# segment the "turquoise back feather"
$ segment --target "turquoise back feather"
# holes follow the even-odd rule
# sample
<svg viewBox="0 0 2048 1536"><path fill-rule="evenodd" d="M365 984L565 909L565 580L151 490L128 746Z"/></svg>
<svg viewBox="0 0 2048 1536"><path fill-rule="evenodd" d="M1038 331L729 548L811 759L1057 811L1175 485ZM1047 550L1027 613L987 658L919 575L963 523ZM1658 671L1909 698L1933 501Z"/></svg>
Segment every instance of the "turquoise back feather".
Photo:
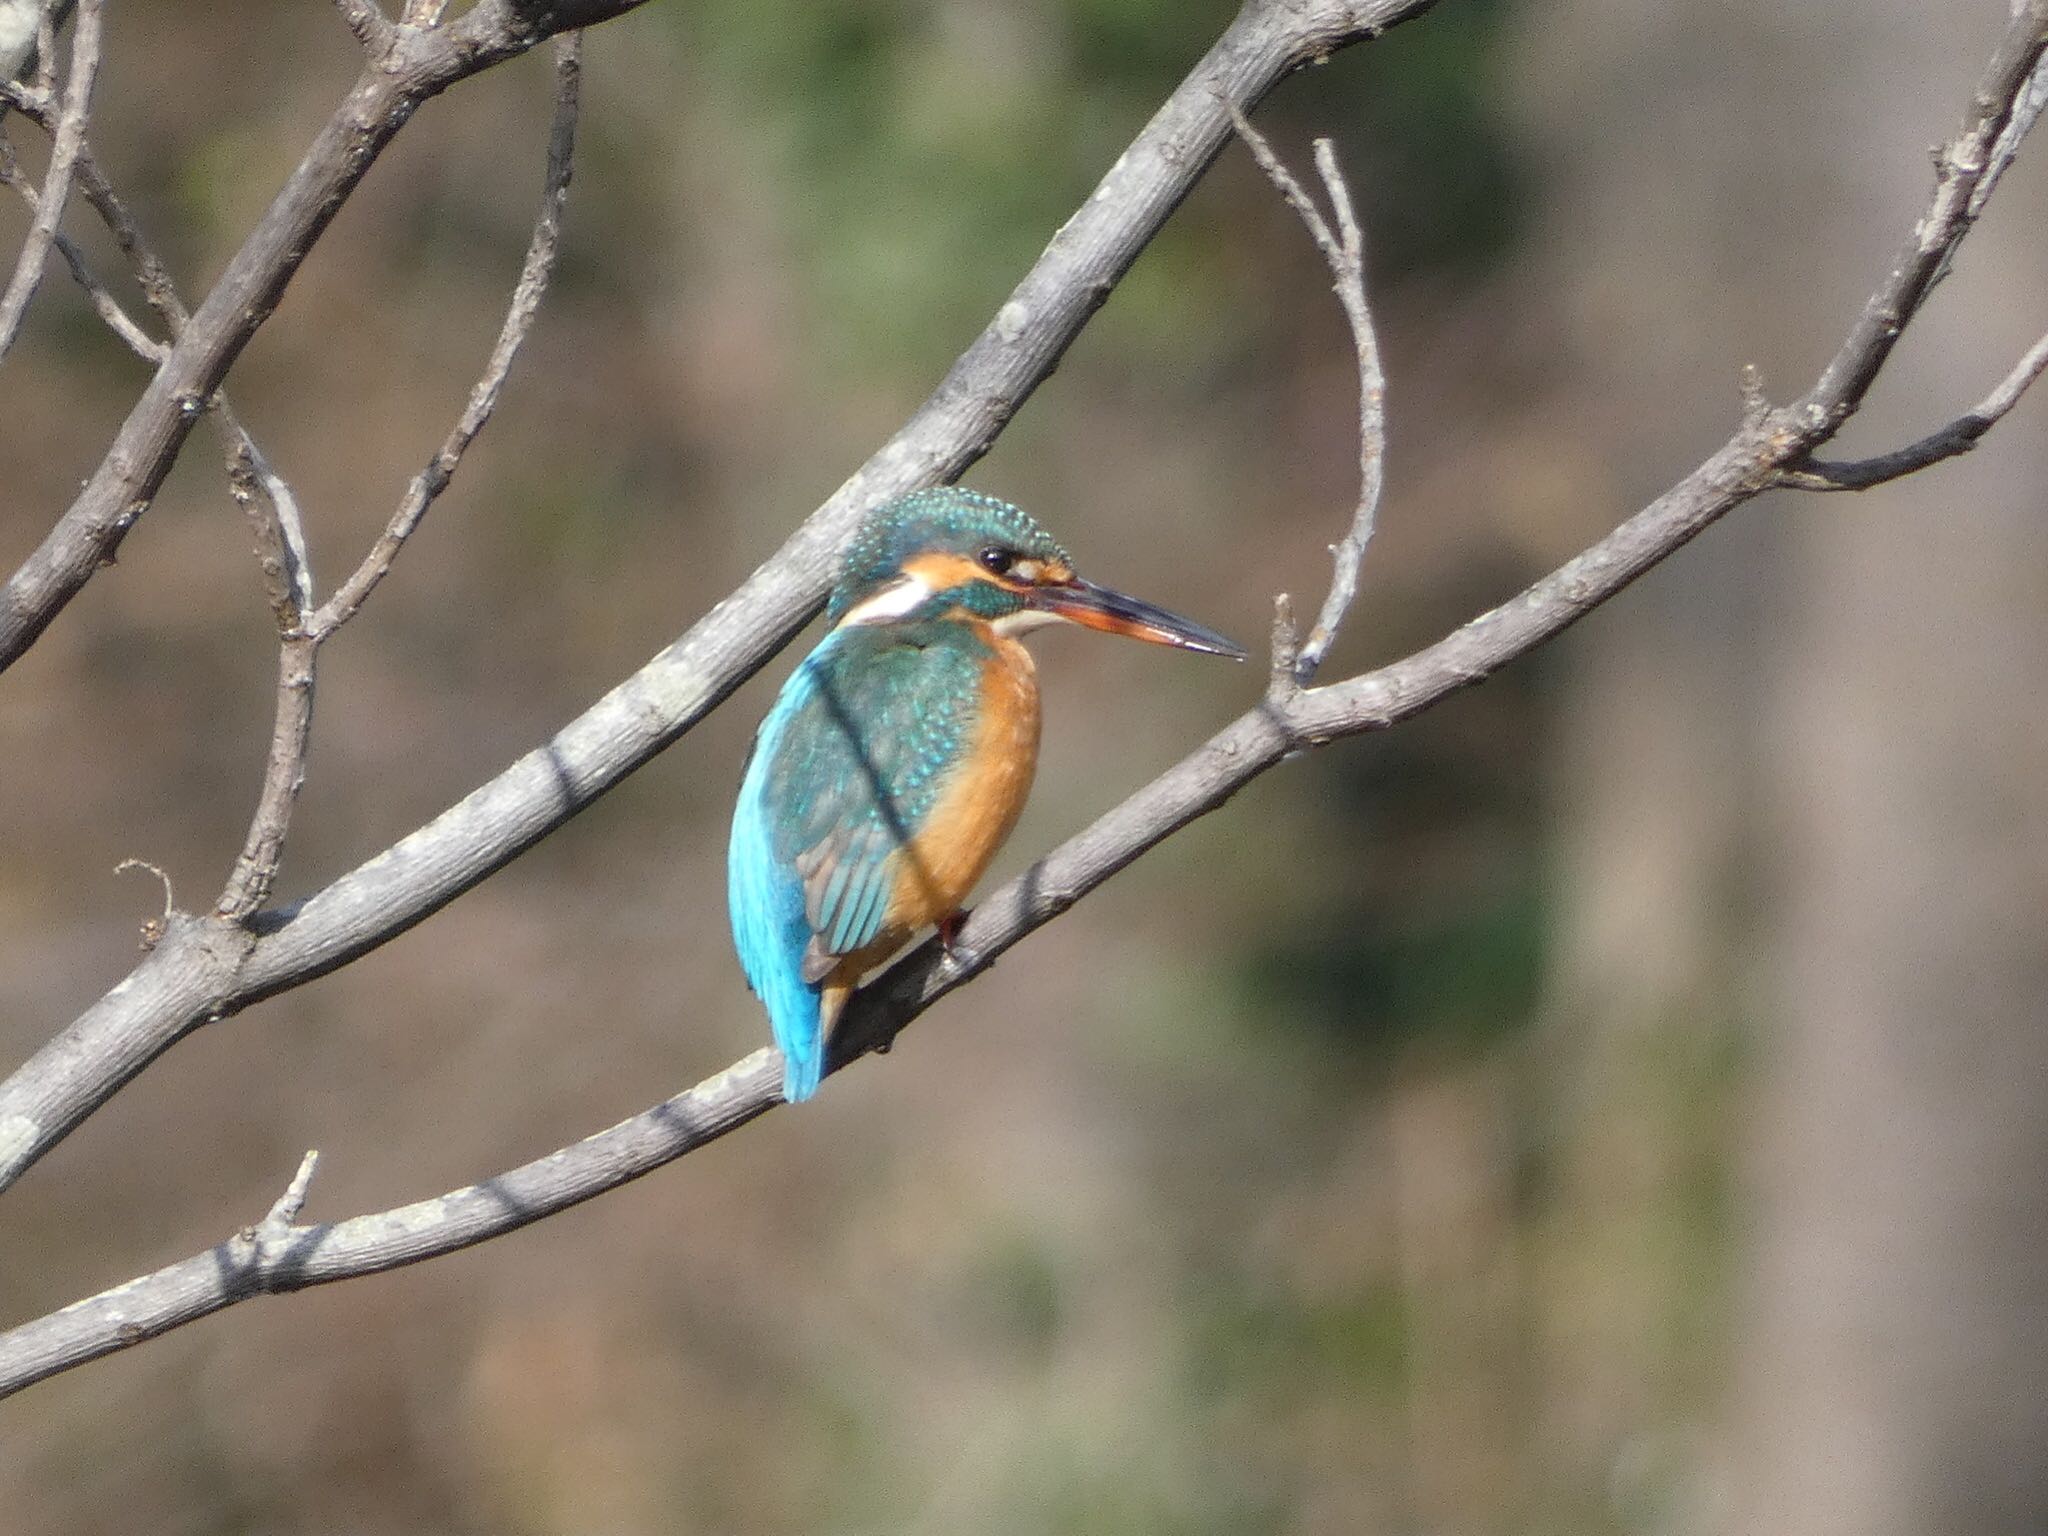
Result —
<svg viewBox="0 0 2048 1536"><path fill-rule="evenodd" d="M966 625L938 620L832 630L792 675L760 729L736 807L729 853L729 901L736 948L750 983L770 1015L776 1043L786 1058L784 1097L794 1102L815 1093L825 1064L819 983L835 958L856 952L877 939L904 869L898 852L928 816L979 725L980 675L992 652Z"/></svg>
<svg viewBox="0 0 2048 1536"><path fill-rule="evenodd" d="M766 788L781 738L808 691L802 684L808 660L786 686L759 730L735 810L728 857L728 899L735 946L750 986L767 1008L776 1044L785 1057L784 1098L794 1103L813 1095L822 1075L823 1041L819 1023L820 991L802 980L802 952L808 936L803 886L793 869L784 867L774 854L773 813Z"/></svg>

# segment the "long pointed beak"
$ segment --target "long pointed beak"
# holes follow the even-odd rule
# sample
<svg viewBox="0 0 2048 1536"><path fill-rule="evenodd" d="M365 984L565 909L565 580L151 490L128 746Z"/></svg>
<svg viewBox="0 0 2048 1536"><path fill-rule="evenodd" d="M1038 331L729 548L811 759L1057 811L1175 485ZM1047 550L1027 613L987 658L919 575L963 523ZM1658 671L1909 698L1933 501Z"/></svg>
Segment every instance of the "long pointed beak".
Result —
<svg viewBox="0 0 2048 1536"><path fill-rule="evenodd" d="M1028 599L1032 606L1085 627L1155 643L1242 660L1248 655L1244 648L1211 629L1152 604L1080 578L1074 578L1066 582L1032 589Z"/></svg>

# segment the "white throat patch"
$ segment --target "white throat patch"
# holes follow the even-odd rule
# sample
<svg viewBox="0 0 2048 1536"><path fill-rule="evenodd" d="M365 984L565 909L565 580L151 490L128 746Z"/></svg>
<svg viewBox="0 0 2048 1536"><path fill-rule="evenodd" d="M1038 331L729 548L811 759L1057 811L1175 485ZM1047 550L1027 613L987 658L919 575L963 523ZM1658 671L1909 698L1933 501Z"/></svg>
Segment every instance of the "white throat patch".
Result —
<svg viewBox="0 0 2048 1536"><path fill-rule="evenodd" d="M1013 638L1052 625L1066 622L1061 615L1043 609L1025 608L993 620L991 626L998 635Z"/></svg>

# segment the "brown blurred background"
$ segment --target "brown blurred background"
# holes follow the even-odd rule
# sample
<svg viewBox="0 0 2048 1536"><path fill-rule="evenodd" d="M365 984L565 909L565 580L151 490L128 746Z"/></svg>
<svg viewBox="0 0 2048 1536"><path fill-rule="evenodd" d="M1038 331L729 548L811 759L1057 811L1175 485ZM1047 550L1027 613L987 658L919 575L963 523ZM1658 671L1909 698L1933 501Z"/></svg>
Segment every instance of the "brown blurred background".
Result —
<svg viewBox="0 0 2048 1536"><path fill-rule="evenodd" d="M1131 870L823 1094L589 1207L431 1266L240 1308L0 1404L0 1533L575 1533L1433 1533L2039 1534L2048 1520L2048 407L2030 400L1970 458L1868 496L1754 504L1553 646L1408 726L1283 768ZM672 0L592 33L565 269L496 421L368 611L326 655L314 757L281 888L302 894L384 846L549 733L728 590L905 416L1233 9L1215 0ZM1390 488L1360 607L1332 668L1357 669L1425 642L1603 532L1724 438L1746 362L1784 399L1815 374L1923 203L1929 165L2004 21L2004 0L1444 3L1438 13L1285 85L1262 117L1293 158L1330 131L1359 185L1391 378ZM723 826L745 742L787 662L596 808L450 910L356 966L185 1042L46 1160L0 1207L0 1323L16 1322L213 1242L266 1208L307 1146L324 1151L310 1216L352 1215L476 1179L642 1108L764 1039L725 937ZM970 482L1034 507L1097 574L1255 639L1277 589L1318 597L1356 473L1350 352L1313 249L1238 151L1178 215ZM12 1066L127 968L159 893L121 858L161 863L189 906L218 890L256 793L274 663L249 541L202 433L136 536L0 687L0 1066ZM231 379L235 400L306 503L322 583L348 568L454 414L495 329L537 196L549 78L539 55L465 85L421 112L345 210ZM115 5L95 142L196 299L352 78L355 46L326 5ZM1001 871L1085 822L1250 700L1258 675L1072 635L1040 645L1050 713L1039 791ZM1876 452L1955 415L2048 324L2048 192L2034 146L1845 445ZM25 555L99 455L143 377L55 269L0 385L0 565Z"/></svg>

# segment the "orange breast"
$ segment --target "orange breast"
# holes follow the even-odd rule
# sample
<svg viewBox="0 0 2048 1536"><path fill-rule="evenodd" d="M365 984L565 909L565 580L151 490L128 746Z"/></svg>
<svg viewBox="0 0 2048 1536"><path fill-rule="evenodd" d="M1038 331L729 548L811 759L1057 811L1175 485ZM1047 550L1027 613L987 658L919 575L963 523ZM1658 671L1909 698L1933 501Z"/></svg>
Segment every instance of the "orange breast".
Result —
<svg viewBox="0 0 2048 1536"><path fill-rule="evenodd" d="M983 677L983 708L975 738L904 854L909 867L902 872L887 917L887 926L909 932L956 913L1014 827L1032 783L1040 739L1039 694L1033 662L1020 642L988 633L994 655Z"/></svg>

